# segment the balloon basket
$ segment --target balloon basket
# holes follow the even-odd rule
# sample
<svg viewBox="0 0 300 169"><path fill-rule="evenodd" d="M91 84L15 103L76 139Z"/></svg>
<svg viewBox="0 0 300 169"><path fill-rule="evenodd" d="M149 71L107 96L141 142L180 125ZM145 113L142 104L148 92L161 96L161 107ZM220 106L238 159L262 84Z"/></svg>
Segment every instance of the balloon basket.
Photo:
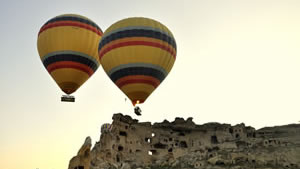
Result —
<svg viewBox="0 0 300 169"><path fill-rule="evenodd" d="M64 102L75 102L75 97L73 96L68 95L64 95L61 97L61 101Z"/></svg>
<svg viewBox="0 0 300 169"><path fill-rule="evenodd" d="M141 116L141 113L142 111L137 105L134 109L135 114L139 116Z"/></svg>

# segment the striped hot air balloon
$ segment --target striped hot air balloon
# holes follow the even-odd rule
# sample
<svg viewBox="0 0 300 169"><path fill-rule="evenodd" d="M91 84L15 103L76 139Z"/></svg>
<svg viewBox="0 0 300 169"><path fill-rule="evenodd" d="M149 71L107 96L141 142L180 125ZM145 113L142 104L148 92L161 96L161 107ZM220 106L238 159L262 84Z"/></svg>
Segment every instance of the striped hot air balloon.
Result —
<svg viewBox="0 0 300 169"><path fill-rule="evenodd" d="M159 22L152 19L139 17L134 17L121 20L110 26L104 33L99 45L99 58L102 66L109 77L128 97L132 101L133 105L144 102L148 97L161 83L166 77L172 68L176 58L176 43L174 37L168 28Z"/></svg>
<svg viewBox="0 0 300 169"><path fill-rule="evenodd" d="M64 14L53 18L46 22L41 28L38 34L37 46L41 61L49 73L64 93L70 94L76 91L97 69L100 64L98 56L98 45L103 33L99 26L89 19L83 16L72 14Z"/></svg>

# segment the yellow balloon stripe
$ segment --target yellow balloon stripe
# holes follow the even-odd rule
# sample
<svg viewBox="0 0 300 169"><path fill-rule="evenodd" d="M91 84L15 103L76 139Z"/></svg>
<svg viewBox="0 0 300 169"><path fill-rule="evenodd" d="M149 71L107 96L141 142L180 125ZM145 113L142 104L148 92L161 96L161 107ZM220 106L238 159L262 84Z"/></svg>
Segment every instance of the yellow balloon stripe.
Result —
<svg viewBox="0 0 300 169"><path fill-rule="evenodd" d="M79 86L85 82L89 77L90 76L86 73L82 71L76 69L68 68L59 68L61 69L57 69L51 72L51 75L55 80L58 83L68 82L71 81L79 85Z"/></svg>
<svg viewBox="0 0 300 169"><path fill-rule="evenodd" d="M39 38L38 39L38 50L42 60L43 60L43 57L49 53L60 51L70 50L79 52L84 53L95 58L98 62L99 60L98 53L97 51L99 42L101 37L97 34L89 30L82 28L67 26L59 26L61 27L56 27L48 29L40 34Z"/></svg>
<svg viewBox="0 0 300 169"><path fill-rule="evenodd" d="M148 46L127 46L125 47L117 48L110 51L103 56L101 60L101 63L105 71L108 72L113 68L118 66L122 64L135 63L148 63L152 64L157 65L163 68L169 73L171 69L169 65L173 65L175 61L174 57L168 52L159 48Z"/></svg>
<svg viewBox="0 0 300 169"><path fill-rule="evenodd" d="M155 89L152 85L141 83L134 83L132 84L128 84L123 86L121 89L132 101L135 100L146 100L147 98ZM144 94L141 94L142 93Z"/></svg>

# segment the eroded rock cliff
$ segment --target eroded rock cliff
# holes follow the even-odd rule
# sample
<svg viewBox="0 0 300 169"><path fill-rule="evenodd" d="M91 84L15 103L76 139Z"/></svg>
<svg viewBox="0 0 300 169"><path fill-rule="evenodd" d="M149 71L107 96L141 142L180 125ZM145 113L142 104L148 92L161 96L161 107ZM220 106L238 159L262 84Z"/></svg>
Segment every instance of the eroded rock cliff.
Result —
<svg viewBox="0 0 300 169"><path fill-rule="evenodd" d="M160 123L141 122L128 116L120 114L114 114L112 125L105 124L101 129L101 134L100 139L91 150L91 139L88 137L76 156L70 160L69 169L113 169L117 168L126 169L144 168L153 169L165 168L176 169L194 168L203 169L223 169L227 168L238 169L280 169L285 168L296 169L300 169L300 124L293 124L284 126L270 127L264 128L257 130L242 123L234 126L228 124L210 123L199 125L195 124L191 117L186 120L182 118L177 118L172 123L166 120Z"/></svg>

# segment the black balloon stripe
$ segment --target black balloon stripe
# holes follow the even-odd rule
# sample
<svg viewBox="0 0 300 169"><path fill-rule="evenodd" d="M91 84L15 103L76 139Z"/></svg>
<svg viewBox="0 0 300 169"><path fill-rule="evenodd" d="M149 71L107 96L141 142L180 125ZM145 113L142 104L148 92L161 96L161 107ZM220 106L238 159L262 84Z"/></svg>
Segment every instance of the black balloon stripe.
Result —
<svg viewBox="0 0 300 169"><path fill-rule="evenodd" d="M157 31L152 30L138 29L132 29L130 30L126 30L117 32L110 35L102 39L98 47L98 51L100 51L102 47L103 47L110 42L118 39L130 37L148 37L158 39L166 42L169 44L176 50L176 44L175 40L171 37L167 35Z"/></svg>
<svg viewBox="0 0 300 169"><path fill-rule="evenodd" d="M79 55L71 54L56 54L58 55L54 55L47 58L43 61L44 66L46 67L51 64L56 62L63 61L71 61L76 62L89 66L94 72L96 71L98 67L96 63L90 59L83 57Z"/></svg>
<svg viewBox="0 0 300 169"><path fill-rule="evenodd" d="M135 75L142 75L151 76L157 79L161 82L165 79L165 77L164 73L159 70L147 67L131 67L127 68L121 69L115 72L110 75L111 80L115 82L119 79L126 76Z"/></svg>
<svg viewBox="0 0 300 169"><path fill-rule="evenodd" d="M53 23L59 21L75 21L87 24L92 26L96 28L101 32L102 32L101 28L96 24L93 22L86 19L75 16L60 16L62 17L58 17L51 19L44 24L44 26L50 23Z"/></svg>

